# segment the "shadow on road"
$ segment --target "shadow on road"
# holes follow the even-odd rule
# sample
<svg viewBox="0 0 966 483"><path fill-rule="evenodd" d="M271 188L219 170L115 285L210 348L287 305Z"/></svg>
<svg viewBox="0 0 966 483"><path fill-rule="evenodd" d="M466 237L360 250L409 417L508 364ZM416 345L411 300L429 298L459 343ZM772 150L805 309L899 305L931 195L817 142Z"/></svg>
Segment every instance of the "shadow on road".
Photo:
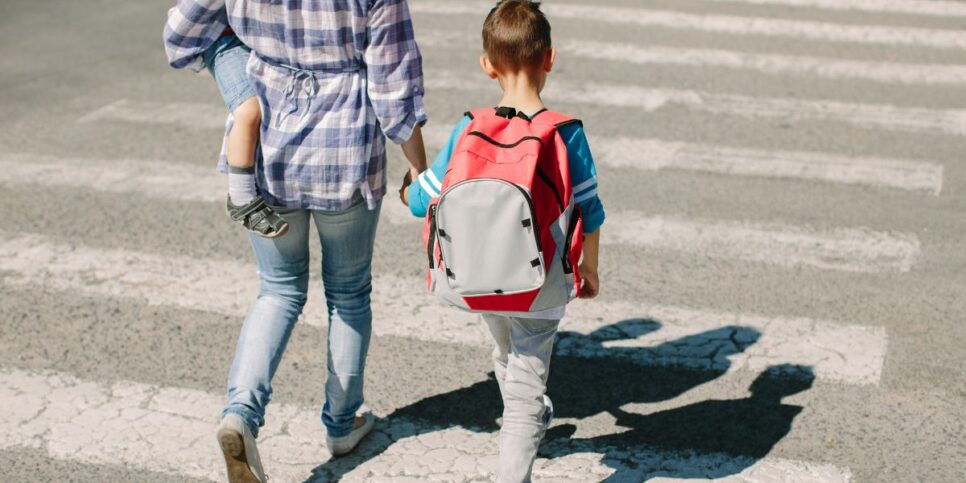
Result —
<svg viewBox="0 0 966 483"><path fill-rule="evenodd" d="M549 431L541 450L541 457L555 458L578 452L600 453L606 465L619 457L613 448L621 448L625 457L629 449L669 451L689 449L736 455L735 464L721 466L738 473L748 464L740 464L763 456L789 431L792 420L802 407L781 405L781 397L808 389L814 377L808 368L784 367L764 372L752 387L753 395L747 399L703 402L676 409L645 415L628 413L621 407L630 403L652 403L669 400L723 375L730 367L729 356L740 353L758 340L760 333L748 327L729 326L669 341L650 347L626 347L618 344L660 330L660 322L646 319L633 319L605 326L588 335L565 331L560 333L551 367L548 395L554 400L555 418L581 419L605 412L617 417L617 424L631 430L589 439L570 439L576 430L574 425L560 425ZM392 413L376 429L384 429L394 421L407 420L416 423L392 428L392 438L368 438L350 457L330 460L316 468L310 481L336 481L359 465L379 455L399 439L458 426L476 432L497 432L496 419L502 415L502 403L496 382L491 372L488 379L458 390L426 398ZM639 470L618 464L613 478L626 478L632 472L640 477Z"/></svg>

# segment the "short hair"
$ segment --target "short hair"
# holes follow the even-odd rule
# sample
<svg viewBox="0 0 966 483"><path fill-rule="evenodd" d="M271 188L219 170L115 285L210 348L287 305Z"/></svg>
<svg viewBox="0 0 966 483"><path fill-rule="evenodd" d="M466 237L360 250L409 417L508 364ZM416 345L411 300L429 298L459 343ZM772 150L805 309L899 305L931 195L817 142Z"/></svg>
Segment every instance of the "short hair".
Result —
<svg viewBox="0 0 966 483"><path fill-rule="evenodd" d="M552 47L550 23L540 9L540 3L528 0L500 0L484 20L482 35L484 49L491 63L499 69L519 69L538 66L542 62L547 51Z"/></svg>

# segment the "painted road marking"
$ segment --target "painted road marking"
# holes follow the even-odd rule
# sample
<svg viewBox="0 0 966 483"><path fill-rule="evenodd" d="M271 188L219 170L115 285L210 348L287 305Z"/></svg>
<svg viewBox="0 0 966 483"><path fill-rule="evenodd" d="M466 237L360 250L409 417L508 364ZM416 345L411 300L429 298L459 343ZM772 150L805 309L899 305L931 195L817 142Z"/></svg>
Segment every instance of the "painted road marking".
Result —
<svg viewBox="0 0 966 483"><path fill-rule="evenodd" d="M0 448L27 447L46 451L51 458L88 464L127 465L151 471L217 481L224 480L223 460L213 436L224 397L198 390L125 382L107 384L80 379L58 371L37 373L13 369L0 370L0 400L9 412L0 422ZM324 431L316 409L274 403L268 406L265 426L260 429L259 452L271 481L292 482L313 478L330 482L334 474L345 474L341 481L367 481L404 477L449 481L492 478L498 451L498 433L475 432L459 427L431 427L399 417L380 422L370 437L352 454L315 469L330 458L324 447ZM832 466L774 458L761 459L716 453L680 452L639 447L611 447L577 442L576 452L552 459L539 458L534 466L535 479L572 482L600 481L619 471L653 481L692 481L696 474L714 474L729 482L774 481L774 477L802 483L845 483L853 480L850 470ZM372 457L375 447L391 443L385 451ZM666 478L674 474L688 475L679 479ZM604 465L605 454L623 454L611 456Z"/></svg>
<svg viewBox="0 0 966 483"><path fill-rule="evenodd" d="M658 216L645 216L628 212L611 214L612 222L606 243L639 246L709 257L757 262L786 267L813 267L822 269L870 273L910 271L920 253L920 242L914 234L880 232L866 229L842 228L826 231L791 225L738 222L700 221ZM0 182L11 183L31 179L52 185L62 185L108 191L131 192L172 199L213 201L223 196L212 175L203 173L203 168L186 167L184 171L172 171L172 163L144 163L146 173L142 179L137 177L138 169L123 161L116 166L104 166L95 171L90 164L75 161L58 170L54 161L30 163L3 160L11 168L0 175ZM392 223L414 224L422 222L411 215L404 206L386 202L383 216ZM178 189L169 189L181 180L185 180ZM75 173L84 169L92 174ZM168 174L160 171L163 166Z"/></svg>
<svg viewBox="0 0 966 483"><path fill-rule="evenodd" d="M804 226L775 223L759 223L736 221L695 220L664 216L647 216L634 212L608 213L608 231L604 244L637 246L704 257L762 263L788 268L809 267L827 270L864 273L908 272L916 263L921 253L921 244L917 236L911 233L877 231L861 228L840 228L829 230L819 230ZM411 216L406 208L389 203L383 206L383 215L390 223L400 224L422 223Z"/></svg>
<svg viewBox="0 0 966 483"><path fill-rule="evenodd" d="M759 5L777 5L847 11L860 11L878 13L892 13L946 17L966 17L966 4L955 1L931 0L703 0L721 3L743 3Z"/></svg>
<svg viewBox="0 0 966 483"><path fill-rule="evenodd" d="M920 243L916 235L904 233L887 233L865 229L845 228L823 231L792 225L690 220L657 216L644 216L629 212L610 215L618 220L611 224L606 243L640 246L715 258L731 259L771 264L783 267L814 267L822 269L869 273L910 271L920 253ZM224 190L217 186L216 176L201 168L185 166L183 170L172 170L172 163L144 163L143 171L129 162L98 166L83 162L66 160L56 161L23 162L0 157L0 166L7 165L0 178L0 183L11 183L31 179L54 186L68 186L106 191L141 193L145 195L172 199L213 201L221 199ZM392 223L416 224L422 221L412 216L404 206L386 202L383 216Z"/></svg>
<svg viewBox="0 0 966 483"><path fill-rule="evenodd" d="M776 118L787 122L802 121L829 121L846 123L865 128L915 132L933 132L954 135L966 135L966 109L934 109L896 106L885 104L860 104L835 101L786 98L766 98L688 90L650 88L628 85L589 83L555 82L548 87L543 97L558 102L611 106L621 108L636 108L648 113L667 107L681 107L699 112L756 119ZM193 128L224 129L226 115L207 104L174 103L182 115L159 115L170 110L165 103L134 101L123 99L92 112L79 121L86 122L104 121L175 124ZM474 77L461 77L445 71L430 76L426 83L427 87L440 89L479 92L486 86L482 80Z"/></svg>
<svg viewBox="0 0 966 483"><path fill-rule="evenodd" d="M704 370L759 370L782 363L812 365L818 378L852 384L878 384L888 343L885 329L803 318L715 312L635 302L614 302L604 305L575 302L568 307L568 314L562 324L561 353L588 358L617 357L644 365L681 366ZM255 266L233 261L175 256L58 243L40 235L4 233L0 245L0 273L4 274L3 282L10 286L42 286L50 289L95 296L137 299L152 305L179 307L243 318L257 293L257 276ZM377 334L486 347L492 344L478 317L443 306L424 293L424 281L418 277L406 278L376 274L374 278L374 329ZM303 321L314 326L324 326L326 311L319 282L313 278Z"/></svg>
<svg viewBox="0 0 966 483"><path fill-rule="evenodd" d="M621 24L634 26L689 30L728 35L779 37L818 41L866 44L915 46L942 49L966 49L966 32L957 30L932 29L878 25L855 25L772 18L709 14L705 15L658 9L553 3L545 5L544 9L550 17L599 22L615 25ZM471 15L482 19L493 5L488 2L469 1L451 2L415 0L409 3L411 10L422 15Z"/></svg>
<svg viewBox="0 0 966 483"><path fill-rule="evenodd" d="M568 41L563 44L561 52L566 56L648 65L652 64L677 65L696 67L718 67L749 70L772 75L786 75L837 80L856 80L892 84L921 85L943 85L960 86L966 83L966 66L942 64L919 64L864 61L789 55L750 53L729 50L711 49L693 49L653 46L640 47L628 44L587 41Z"/></svg>
<svg viewBox="0 0 966 483"><path fill-rule="evenodd" d="M825 269L868 273L909 271L920 254L920 242L915 235L907 233L886 233L864 229L844 228L822 231L794 225L715 221L699 221L657 216L643 216L633 212L609 213L610 227L624 227L608 230L609 243L633 245L714 257L766 263L786 267L810 266Z"/></svg>
<svg viewBox="0 0 966 483"><path fill-rule="evenodd" d="M966 84L966 66L949 64L934 64L882 62L747 52L732 50L669 47L656 45L639 45L582 39L578 40L565 40L558 46L563 59L570 58L612 61L624 64L655 65L666 65L705 68L709 67L746 70L769 75L781 75L849 81L868 81L886 84L917 85L960 86ZM421 34L418 39L419 45L440 48L478 49L478 41L456 32L441 32L436 31Z"/></svg>
<svg viewBox="0 0 966 483"><path fill-rule="evenodd" d="M565 82L551 83L544 94L545 98L558 102L622 108L637 108L649 113L668 107L681 107L695 111L713 114L737 116L752 119L776 118L787 122L800 121L826 121L847 123L864 128L914 132L930 132L958 135L966 135L966 109L934 109L896 106L885 104L861 104L827 100L755 97L688 90L649 88L629 85ZM427 88L480 92L485 83L476 77L460 77L447 71L428 76Z"/></svg>
<svg viewBox="0 0 966 483"><path fill-rule="evenodd" d="M941 164L927 161L866 157L853 157L828 153L748 149L714 145L696 144L644 138L596 137L592 142L597 162L602 165L650 171L670 169L738 176L796 179L926 192L936 196L941 193L945 170ZM141 192L152 196L172 192L172 196L189 196L221 195L223 182L219 181L213 169L202 169L189 164L174 170L165 163L83 160L66 160L49 157L8 154L0 156L0 182L21 182L25 179L40 180L47 184L86 187L104 191L125 192ZM148 114L136 115L136 111L148 113L158 110L153 103L135 103L122 100L124 118L112 118L110 113L102 112L99 119L141 122L132 119L155 119ZM430 126L423 131L430 149L438 149L448 140L449 128ZM191 119L200 120L209 107L198 103L187 110L198 113ZM171 178L172 173L182 173L191 172L190 180L187 175ZM112 106L107 106L114 114L122 111ZM209 119L213 127L220 116Z"/></svg>
<svg viewBox="0 0 966 483"><path fill-rule="evenodd" d="M669 169L737 176L796 179L924 192L938 196L942 189L944 174L943 164L933 162L869 157L856 157L817 152L748 149L717 145L678 142L647 138L593 137L592 144L596 163L603 166L652 171ZM428 145L437 149L445 144L450 134L450 128L429 125L424 131L424 137Z"/></svg>
<svg viewBox="0 0 966 483"><path fill-rule="evenodd" d="M191 128L224 128L228 115L224 108L214 103L208 104L176 102L161 103L157 102L141 102L122 99L97 109L79 119L80 122L117 121L156 124L173 124Z"/></svg>

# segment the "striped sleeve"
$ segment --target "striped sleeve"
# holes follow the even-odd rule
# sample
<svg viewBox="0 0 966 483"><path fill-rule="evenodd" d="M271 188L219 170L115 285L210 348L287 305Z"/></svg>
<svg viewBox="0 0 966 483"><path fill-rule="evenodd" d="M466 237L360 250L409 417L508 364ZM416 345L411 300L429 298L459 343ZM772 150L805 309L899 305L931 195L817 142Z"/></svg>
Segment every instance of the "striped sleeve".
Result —
<svg viewBox="0 0 966 483"><path fill-rule="evenodd" d="M410 186L408 202L410 210L414 216L425 217L428 206L431 200L439 195L442 187L442 181L458 140L471 120L468 116L464 116L454 128L446 144L438 154L431 167L418 176L416 180Z"/></svg>
<svg viewBox="0 0 966 483"><path fill-rule="evenodd" d="M169 10L163 33L164 44L169 64L175 68L190 68L197 72L204 68L201 54L217 40L228 26L227 15L225 8L225 0L179 0L175 7Z"/></svg>
<svg viewBox="0 0 966 483"><path fill-rule="evenodd" d="M560 133L566 143L574 198L580 208L583 219L585 233L592 233L598 230L603 223L606 217L603 205L598 194L598 184L596 168L584 130L579 124L571 124L562 127Z"/></svg>

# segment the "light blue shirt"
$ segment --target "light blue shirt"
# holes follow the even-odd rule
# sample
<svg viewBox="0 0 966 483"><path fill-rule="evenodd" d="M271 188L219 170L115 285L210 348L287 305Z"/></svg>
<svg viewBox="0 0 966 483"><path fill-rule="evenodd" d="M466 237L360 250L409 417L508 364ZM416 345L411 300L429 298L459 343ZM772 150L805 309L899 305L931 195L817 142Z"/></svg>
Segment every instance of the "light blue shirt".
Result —
<svg viewBox="0 0 966 483"><path fill-rule="evenodd" d="M578 123L563 125L559 131L566 144L574 198L580 209L584 224L583 229L585 233L594 233L603 224L605 217L604 209L598 195L597 174L590 148L583 127ZM457 142L470 122L470 117L464 116L454 128L446 144L436 157L431 167L419 176L410 186L408 202L413 216L424 217L431 199L439 195L443 179Z"/></svg>

